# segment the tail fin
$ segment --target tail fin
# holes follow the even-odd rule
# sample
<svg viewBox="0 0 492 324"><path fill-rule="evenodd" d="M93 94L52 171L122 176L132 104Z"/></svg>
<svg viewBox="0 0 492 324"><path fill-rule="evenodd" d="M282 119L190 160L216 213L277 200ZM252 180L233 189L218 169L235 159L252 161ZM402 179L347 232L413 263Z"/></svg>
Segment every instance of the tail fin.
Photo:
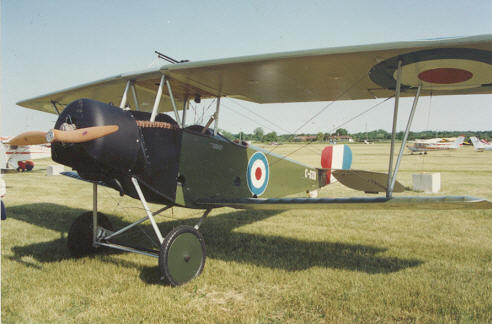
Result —
<svg viewBox="0 0 492 324"><path fill-rule="evenodd" d="M465 136L459 136L456 141L457 142L455 142L457 146L461 145L461 143L462 145L465 139Z"/></svg>
<svg viewBox="0 0 492 324"><path fill-rule="evenodd" d="M478 150L482 148L483 146L483 144L479 141L477 137L473 136L474 137L470 137L470 139L475 149Z"/></svg>
<svg viewBox="0 0 492 324"><path fill-rule="evenodd" d="M340 145L333 145L325 147L322 152L321 159L321 164L322 168L327 169L326 178L326 185L337 181L333 176L331 170L334 169L341 169L346 170L350 169L352 161L352 152L348 145L342 144Z"/></svg>

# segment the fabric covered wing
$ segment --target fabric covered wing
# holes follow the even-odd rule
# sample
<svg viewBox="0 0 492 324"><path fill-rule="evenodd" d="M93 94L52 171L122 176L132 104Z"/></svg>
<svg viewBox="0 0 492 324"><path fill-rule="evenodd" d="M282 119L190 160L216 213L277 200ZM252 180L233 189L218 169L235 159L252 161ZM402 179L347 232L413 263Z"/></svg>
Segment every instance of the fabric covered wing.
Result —
<svg viewBox="0 0 492 324"><path fill-rule="evenodd" d="M152 109L159 81L162 74L170 78L174 96L178 101L198 95L204 98L216 96L228 96L260 103L272 103L369 99L394 95L395 73L400 59L402 63L402 96L412 96L420 82L423 86L422 95L441 95L464 94L492 94L492 35L471 37L424 41L377 44L291 52L166 65L158 69L120 75L23 101L19 105L34 109L52 112L51 101L66 104L80 98L88 98L119 105L127 80L134 80L142 110L147 111ZM169 93L164 89L160 112L169 111L173 108L169 103ZM129 97L129 104L134 102Z"/></svg>
<svg viewBox="0 0 492 324"><path fill-rule="evenodd" d="M119 75L69 88L22 101L17 103L18 105L37 110L54 113L53 103L56 103L58 109L61 110L67 105L73 101L83 98L91 99L111 104L115 106L119 106L121 102L127 82L130 80L134 81L135 89L135 93L138 100L140 110L150 112L153 107L160 79L162 74L157 68L153 70ZM158 110L165 112L173 110L169 95L165 86ZM131 109L135 110L133 91L128 91L128 103ZM181 108L183 101L181 95L175 98L177 106Z"/></svg>
<svg viewBox="0 0 492 324"><path fill-rule="evenodd" d="M198 87L205 87L211 93L240 98L259 103L270 103L370 99L394 95L395 75L399 58L402 60L402 96L413 96L419 82L423 82L424 95L428 95L432 89L433 95L492 93L492 35L429 41L390 43L283 53L169 66L165 73L176 79Z"/></svg>
<svg viewBox="0 0 492 324"><path fill-rule="evenodd" d="M411 210L418 209L492 209L492 202L483 199L466 196L439 196L433 197L413 196L407 197L395 197L391 198L379 197L329 198L284 198L272 199L250 198L226 201L224 200L205 200L197 202L197 205L206 208L229 207L241 209L276 210L299 209L360 209L371 210L382 209L386 210L407 209Z"/></svg>

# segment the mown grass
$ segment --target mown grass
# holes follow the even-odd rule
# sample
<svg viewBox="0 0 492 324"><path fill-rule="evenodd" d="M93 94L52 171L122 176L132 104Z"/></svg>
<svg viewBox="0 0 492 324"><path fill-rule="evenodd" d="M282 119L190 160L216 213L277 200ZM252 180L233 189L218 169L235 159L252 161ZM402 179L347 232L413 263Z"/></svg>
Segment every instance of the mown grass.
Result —
<svg viewBox="0 0 492 324"><path fill-rule="evenodd" d="M44 170L51 160L37 162L36 172L4 175L7 185L6 203L8 219L1 223L2 247L2 322L242 322L451 322L492 322L492 212L480 210L456 211L421 210L415 211L283 211L279 212L241 211L225 208L214 210L201 227L207 246L208 257L203 275L186 285L174 288L161 284L156 259L134 254L109 252L81 259L70 259L66 246L66 235L72 221L81 213L92 208L92 185L62 177L47 177ZM404 156L399 179L406 185L411 185L411 174L421 172L441 172L442 194L479 196L492 200L492 152L475 153L469 146L458 151L438 152L424 156ZM117 228L144 216L139 202L102 188L99 197L100 210L107 214ZM386 172L388 144L352 145L355 168ZM173 208L158 218L163 233L180 224L193 224L200 215L200 211ZM313 165L318 165L321 146L314 144L290 156L295 159ZM319 192L322 197L361 195L334 183ZM125 238L131 241L143 241L153 231L145 224ZM274 150L281 154L292 152L299 146L283 144Z"/></svg>

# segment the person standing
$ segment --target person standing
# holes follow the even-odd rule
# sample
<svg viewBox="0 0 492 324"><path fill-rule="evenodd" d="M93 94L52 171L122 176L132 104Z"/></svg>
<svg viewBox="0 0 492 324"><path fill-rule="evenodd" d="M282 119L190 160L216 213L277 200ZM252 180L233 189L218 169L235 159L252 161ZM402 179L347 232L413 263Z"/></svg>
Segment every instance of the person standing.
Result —
<svg viewBox="0 0 492 324"><path fill-rule="evenodd" d="M3 201L3 197L5 196L6 191L6 187L5 182L3 178L3 174L0 174L0 193L1 211L1 220L5 220L6 218L6 213L5 206Z"/></svg>

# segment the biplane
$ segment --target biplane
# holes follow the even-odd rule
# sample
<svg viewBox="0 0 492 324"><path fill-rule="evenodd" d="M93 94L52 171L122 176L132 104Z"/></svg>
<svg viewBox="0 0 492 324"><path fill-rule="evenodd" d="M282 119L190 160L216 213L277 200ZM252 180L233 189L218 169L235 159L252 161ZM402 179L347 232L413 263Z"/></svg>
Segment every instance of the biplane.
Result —
<svg viewBox="0 0 492 324"><path fill-rule="evenodd" d="M419 197L392 195L406 189L396 179L403 152L419 98L428 95L492 94L492 35L462 38L378 44L291 52L195 62L173 62L154 69L119 75L18 102L20 106L59 114L53 129L47 132L27 132L16 137L10 143L19 145L52 142L52 160L73 168L67 175L93 184L93 209L76 219L69 230L68 248L73 256L83 256L106 247L157 257L161 276L172 285L180 285L198 276L204 268L206 252L204 239L198 229L212 209L222 207L242 209L390 209L456 209L463 208L490 209L492 203L483 199L465 196ZM224 96L259 103L276 103L394 98L392 137L387 174L351 169L352 153L347 145L327 146L321 156L321 168L311 167L243 142L232 142L219 133L221 100ZM144 217L121 229L114 230L107 217L97 211L98 188L102 185L115 189L124 195L139 199L145 211ZM173 205L205 211L194 226L178 226L163 236L155 220L155 216ZM114 243L116 237L148 219L160 244L160 250L147 250ZM385 195L344 198L291 198L291 194L312 192L337 180L350 188L369 193L385 193ZM215 98L215 111L205 125L191 125L186 122L190 100L198 101ZM395 139L400 97L414 98L401 146L395 162ZM163 208L151 212L147 202L162 204Z"/></svg>

